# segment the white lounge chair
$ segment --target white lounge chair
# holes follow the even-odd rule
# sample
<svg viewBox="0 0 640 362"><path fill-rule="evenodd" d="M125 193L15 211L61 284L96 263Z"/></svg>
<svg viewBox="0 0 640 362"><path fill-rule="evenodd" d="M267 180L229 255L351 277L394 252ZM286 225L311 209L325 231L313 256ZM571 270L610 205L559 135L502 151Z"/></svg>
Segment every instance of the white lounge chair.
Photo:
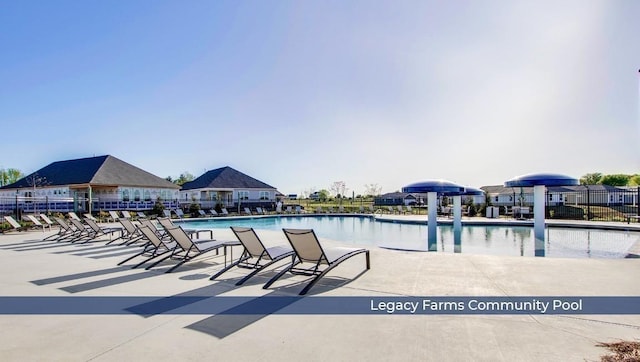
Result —
<svg viewBox="0 0 640 362"><path fill-rule="evenodd" d="M25 215L26 218L30 221L37 227L42 228L42 232L45 232L45 228L49 228L49 231L51 231L51 228L48 224L44 224L39 221L34 215Z"/></svg>
<svg viewBox="0 0 640 362"><path fill-rule="evenodd" d="M23 226L10 216L4 216L4 220L12 227L12 230L9 231L24 231L29 229L29 227L25 226Z"/></svg>

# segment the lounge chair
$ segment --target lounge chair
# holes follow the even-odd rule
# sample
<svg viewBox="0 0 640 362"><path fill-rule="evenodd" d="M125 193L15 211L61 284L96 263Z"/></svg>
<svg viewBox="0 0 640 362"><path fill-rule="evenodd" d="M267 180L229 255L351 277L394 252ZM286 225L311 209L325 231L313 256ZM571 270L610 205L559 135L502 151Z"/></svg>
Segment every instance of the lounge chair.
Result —
<svg viewBox="0 0 640 362"><path fill-rule="evenodd" d="M250 212L250 208L246 207L245 207L243 211L244 213L244 214L248 215L252 215L251 210Z"/></svg>
<svg viewBox="0 0 640 362"><path fill-rule="evenodd" d="M40 215L39 215L42 220L51 227L55 225L55 223L51 220L49 218L46 214L41 213Z"/></svg>
<svg viewBox="0 0 640 362"><path fill-rule="evenodd" d="M98 225L97 222L92 219L85 219L85 223L94 231L94 238L104 235L108 235L112 237L114 233L118 233L121 235L118 239L124 235L123 227L103 227Z"/></svg>
<svg viewBox="0 0 640 362"><path fill-rule="evenodd" d="M181 210L183 209L178 208L174 210L175 214L177 215L179 219L182 219L185 215L183 211Z"/></svg>
<svg viewBox="0 0 640 362"><path fill-rule="evenodd" d="M230 227L244 248L243 252L239 259L212 276L209 280L214 280L219 276L236 266L240 268L252 269L254 270L235 284L241 285L260 271L281 260L291 256L293 261L294 252L289 245L271 247L267 248L252 228L238 227ZM265 264L260 262L266 261Z"/></svg>
<svg viewBox="0 0 640 362"><path fill-rule="evenodd" d="M405 214L405 210L403 209L402 205L398 205L397 208L399 214Z"/></svg>
<svg viewBox="0 0 640 362"><path fill-rule="evenodd" d="M293 211L292 206L287 206L285 212L285 213L289 214L293 213Z"/></svg>
<svg viewBox="0 0 640 362"><path fill-rule="evenodd" d="M25 215L25 217L37 227L42 228L42 231L45 232L45 228L49 228L49 231L51 231L51 229L50 225L41 223L34 215Z"/></svg>
<svg viewBox="0 0 640 362"><path fill-rule="evenodd" d="M201 209L199 209L198 212L199 216L202 217L206 217L207 215L205 211Z"/></svg>
<svg viewBox="0 0 640 362"><path fill-rule="evenodd" d="M395 214L395 211L392 206L387 206L388 212L391 214Z"/></svg>
<svg viewBox="0 0 640 362"><path fill-rule="evenodd" d="M410 214L413 214L413 210L411 206L407 205L406 208L406 212Z"/></svg>
<svg viewBox="0 0 640 362"><path fill-rule="evenodd" d="M374 213L375 211L374 206L372 205L369 206L369 211L370 213Z"/></svg>
<svg viewBox="0 0 640 362"><path fill-rule="evenodd" d="M290 266L282 270L266 283L262 288L266 289L278 279L288 272L295 275L315 276L302 290L299 294L302 295L306 294L312 286L331 270L342 262L358 254L365 253L367 270L370 269L370 261L369 250L361 248L349 248L341 247L323 248L312 229L282 229L294 250L296 255L294 260ZM326 267L321 269L321 265L326 265Z"/></svg>
<svg viewBox="0 0 640 362"><path fill-rule="evenodd" d="M89 226L84 224L80 221L70 217L69 221L75 229L74 236L76 237L70 241L75 242L84 239L88 241L92 240L95 232Z"/></svg>
<svg viewBox="0 0 640 362"><path fill-rule="evenodd" d="M520 207L519 210L520 219L525 219L530 218L530 208L528 207Z"/></svg>
<svg viewBox="0 0 640 362"><path fill-rule="evenodd" d="M89 213L87 213L83 214L83 215L85 219L89 219L93 220L97 222L98 221L93 215Z"/></svg>
<svg viewBox="0 0 640 362"><path fill-rule="evenodd" d="M82 221L82 219L74 212L68 212L68 217L69 215L70 219L74 219L78 221Z"/></svg>
<svg viewBox="0 0 640 362"><path fill-rule="evenodd" d="M180 260L178 263L166 271L166 273L170 273L183 264L193 259L210 251L216 250L229 245L229 242L213 240L193 240L179 225L171 228L166 229L171 238L178 244L178 247L174 248L170 255L166 256L155 262L146 268L148 270L164 260L171 258Z"/></svg>
<svg viewBox="0 0 640 362"><path fill-rule="evenodd" d="M110 210L112 211L108 211L110 218L112 222L116 222L120 217L116 211Z"/></svg>
<svg viewBox="0 0 640 362"><path fill-rule="evenodd" d="M359 213L364 214L365 212L364 206L360 206L359 209Z"/></svg>
<svg viewBox="0 0 640 362"><path fill-rule="evenodd" d="M333 207L331 206L329 206L327 212L329 213L333 213L335 212Z"/></svg>
<svg viewBox="0 0 640 362"><path fill-rule="evenodd" d="M143 219L147 218L147 215L143 212L137 212L137 215L138 219Z"/></svg>
<svg viewBox="0 0 640 362"><path fill-rule="evenodd" d="M295 207L295 212L296 214L300 214L304 213L304 211L301 206L299 206L299 205Z"/></svg>
<svg viewBox="0 0 640 362"><path fill-rule="evenodd" d="M212 216L219 216L219 215L215 209L210 209L209 211Z"/></svg>
<svg viewBox="0 0 640 362"><path fill-rule="evenodd" d="M168 237L168 235L165 230L162 226L158 227L158 225L153 221L149 219L141 219L140 222L142 226L146 226L147 227L151 230L155 232L158 237L162 239Z"/></svg>
<svg viewBox="0 0 640 362"><path fill-rule="evenodd" d="M446 217L450 217L451 215L451 208L449 207L442 207L441 210L441 214Z"/></svg>
<svg viewBox="0 0 640 362"><path fill-rule="evenodd" d="M124 210L122 211L121 212L124 218L128 219L132 219L132 217L130 213L129 212L129 211Z"/></svg>
<svg viewBox="0 0 640 362"><path fill-rule="evenodd" d="M24 231L29 229L29 227L27 226L23 226L10 216L4 216L4 220L12 227L12 230L9 231Z"/></svg>
<svg viewBox="0 0 640 362"><path fill-rule="evenodd" d="M265 214L265 213L261 207L256 207L256 213L260 215Z"/></svg>
<svg viewBox="0 0 640 362"><path fill-rule="evenodd" d="M177 247L177 243L174 240L166 241L159 238L155 231L144 225L143 225L138 228L145 238L146 238L147 242L144 246L142 251L118 263L119 266L139 256L147 256L144 260L131 267L136 268L157 257L173 251Z"/></svg>
<svg viewBox="0 0 640 362"><path fill-rule="evenodd" d="M166 235L166 233L167 229L172 228L176 226L170 219L164 218L158 218L157 220L164 229ZM210 238L213 239L213 232L212 230L200 229L182 229L186 232L191 236L194 234L199 237L200 232L209 232L210 234Z"/></svg>
<svg viewBox="0 0 640 362"><path fill-rule="evenodd" d="M345 211L344 206L339 206L338 209L338 213L345 213Z"/></svg>
<svg viewBox="0 0 640 362"><path fill-rule="evenodd" d="M227 209L226 208L222 208L221 211L223 216L229 216L229 213Z"/></svg>
<svg viewBox="0 0 640 362"><path fill-rule="evenodd" d="M118 220L122 226L121 233L120 237L112 240L105 245L108 245L118 240L124 240L120 245L130 245L140 240L143 236L137 227L133 223L130 219L122 218Z"/></svg>
<svg viewBox="0 0 640 362"><path fill-rule="evenodd" d="M167 209L164 209L163 212L164 217L169 218L169 219L172 218L171 210Z"/></svg>
<svg viewBox="0 0 640 362"><path fill-rule="evenodd" d="M58 217L54 217L55 222L59 225L60 229L58 234L51 240L66 241L71 241L77 238L81 230L76 230L66 223L66 221Z"/></svg>
<svg viewBox="0 0 640 362"><path fill-rule="evenodd" d="M319 213L324 213L324 211L322 207L320 206L319 205L316 209L316 213L321 214Z"/></svg>

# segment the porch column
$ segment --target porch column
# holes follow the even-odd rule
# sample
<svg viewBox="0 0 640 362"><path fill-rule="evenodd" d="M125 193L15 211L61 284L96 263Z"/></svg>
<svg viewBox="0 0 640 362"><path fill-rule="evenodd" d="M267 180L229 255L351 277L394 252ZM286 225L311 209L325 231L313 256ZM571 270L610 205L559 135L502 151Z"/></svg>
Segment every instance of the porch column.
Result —
<svg viewBox="0 0 640 362"><path fill-rule="evenodd" d="M92 188L89 184L88 189L88 197L89 195L88 202L88 213L91 214L92 212Z"/></svg>

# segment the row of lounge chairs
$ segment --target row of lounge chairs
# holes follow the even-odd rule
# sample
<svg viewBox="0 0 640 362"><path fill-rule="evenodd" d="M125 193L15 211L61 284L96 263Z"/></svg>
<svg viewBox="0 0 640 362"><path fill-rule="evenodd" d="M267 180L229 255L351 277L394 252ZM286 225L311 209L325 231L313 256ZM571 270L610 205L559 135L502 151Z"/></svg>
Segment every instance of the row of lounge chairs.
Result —
<svg viewBox="0 0 640 362"><path fill-rule="evenodd" d="M59 232L43 239L61 242L80 243L107 241L106 245L117 243L122 246L138 246L141 250L118 263L122 265L135 261L131 268L144 267L148 270L167 260L178 260L166 272L172 272L185 263L212 251L224 249L225 259L225 267L209 278L214 280L233 268L239 268L252 270L235 284L241 285L261 271L283 260L290 259L262 288L267 289L285 274L303 275L312 277L299 294L304 295L324 276L342 262L356 255L365 254L366 270L370 269L370 261L369 250L361 248L323 247L312 229L282 229L290 245L267 247L253 228L230 227L237 240L214 240L211 233L209 239L200 239L199 235L203 230L189 230L175 224L168 218L159 218L154 221L141 217L135 224L131 219L123 217L116 219L121 226L101 226L87 214L82 220L75 214L70 214L68 220L57 217L52 221L45 214L39 215L47 225L58 224ZM240 246L244 249L239 258L227 265L226 261L227 247ZM108 235L108 239L101 238Z"/></svg>

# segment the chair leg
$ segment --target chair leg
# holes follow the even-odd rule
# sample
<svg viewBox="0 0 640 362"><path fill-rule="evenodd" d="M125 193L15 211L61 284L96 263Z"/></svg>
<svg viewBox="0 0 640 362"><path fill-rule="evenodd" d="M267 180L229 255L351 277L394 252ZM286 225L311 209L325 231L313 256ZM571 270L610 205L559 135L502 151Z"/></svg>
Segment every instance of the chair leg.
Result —
<svg viewBox="0 0 640 362"><path fill-rule="evenodd" d="M283 259L289 256L290 255L284 255L277 258L273 259L267 263L261 266L257 266L254 270L234 285L239 286L241 285L247 281L252 277L262 270Z"/></svg>
<svg viewBox="0 0 640 362"><path fill-rule="evenodd" d="M155 262L145 268L145 270L148 270L152 268L161 262L167 259L172 257L174 255L174 251L173 249L171 254L162 258L161 258Z"/></svg>
<svg viewBox="0 0 640 362"><path fill-rule="evenodd" d="M241 261L242 260L237 260L237 261L232 263L215 274L208 279L210 280L214 280L221 275L227 271L238 265Z"/></svg>
<svg viewBox="0 0 640 362"><path fill-rule="evenodd" d="M301 261L295 262L295 260L292 264L282 270L268 281L263 287L263 289L267 289L277 280L281 277L287 272L291 270L294 266L301 263Z"/></svg>

